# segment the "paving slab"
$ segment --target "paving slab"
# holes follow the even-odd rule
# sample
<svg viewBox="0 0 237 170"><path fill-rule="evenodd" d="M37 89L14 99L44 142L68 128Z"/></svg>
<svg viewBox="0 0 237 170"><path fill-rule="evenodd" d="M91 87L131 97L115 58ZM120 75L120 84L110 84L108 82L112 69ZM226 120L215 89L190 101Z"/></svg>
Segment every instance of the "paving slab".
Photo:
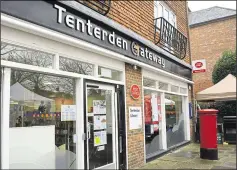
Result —
<svg viewBox="0 0 237 170"><path fill-rule="evenodd" d="M218 160L211 160L201 159L200 156L200 144L196 144L192 143L188 145L173 151L146 164L144 167L140 168L141 169L236 169L236 150L235 145L218 145Z"/></svg>

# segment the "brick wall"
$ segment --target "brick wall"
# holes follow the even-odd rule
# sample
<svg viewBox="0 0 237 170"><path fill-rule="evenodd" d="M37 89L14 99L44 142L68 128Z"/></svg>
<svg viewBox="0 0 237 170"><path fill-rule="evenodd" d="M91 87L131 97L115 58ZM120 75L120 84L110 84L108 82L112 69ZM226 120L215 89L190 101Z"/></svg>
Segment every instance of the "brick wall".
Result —
<svg viewBox="0 0 237 170"><path fill-rule="evenodd" d="M127 125L127 141L128 165L128 169L131 169L143 166L145 162L144 161L144 143L145 145L144 136L144 124L142 129L134 130L129 130L129 119L128 110L129 106L135 106L143 108L142 107L142 95L138 100L134 100L130 95L130 88L132 84L137 84L142 90L142 75L141 70L139 67L137 70L133 70L133 67L129 64L125 64L126 85L126 101L127 109L126 107Z"/></svg>
<svg viewBox="0 0 237 170"><path fill-rule="evenodd" d="M220 21L192 28L190 28L190 36L191 48L192 60L205 59L206 59L207 69L205 73L197 73L193 74L194 88L194 94L207 88L213 85L212 80L212 74L213 68L216 62L221 56L222 52L229 49L233 49L232 50L236 48L236 17L234 18Z"/></svg>
<svg viewBox="0 0 237 170"><path fill-rule="evenodd" d="M154 20L153 22L154 16L154 1L147 1L143 0L145 1L112 1L111 4L111 8L107 16L115 21L140 35L154 43ZM188 33L188 21L186 11L187 13L187 2L185 1L162 1L165 3L171 8L176 15L177 21L177 27L179 31L181 31L189 40ZM187 48L187 55L185 59L186 62L190 63L189 50L189 48Z"/></svg>

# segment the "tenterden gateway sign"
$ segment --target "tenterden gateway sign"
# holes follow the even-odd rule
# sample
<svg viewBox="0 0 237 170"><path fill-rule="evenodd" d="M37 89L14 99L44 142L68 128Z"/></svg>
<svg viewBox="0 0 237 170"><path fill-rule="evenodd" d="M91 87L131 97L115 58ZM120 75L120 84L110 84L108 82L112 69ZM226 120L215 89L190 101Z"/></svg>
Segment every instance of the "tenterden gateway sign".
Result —
<svg viewBox="0 0 237 170"><path fill-rule="evenodd" d="M126 51L129 50L128 45L128 41L123 38L116 35L114 31L111 33L108 32L102 28L93 25L90 19L89 19L85 22L81 19L77 17L77 18L69 14L64 15L62 14L67 12L67 10L66 9L56 4L54 4L54 8L57 9L57 22L60 24L64 24L68 27L72 29L74 29L80 33L86 34L102 41L106 41L110 43L110 45L112 45L116 47ZM160 65L161 65L163 69L165 66L165 60L161 57L155 54L148 50L148 48L140 46L137 42L132 42L131 44L131 48L132 54L138 57L142 57Z"/></svg>
<svg viewBox="0 0 237 170"><path fill-rule="evenodd" d="M79 39L87 42L123 55L129 58L163 70L186 78L191 79L192 72L191 68L189 68L168 57L161 53L155 48L151 48L140 40L136 35L132 35L124 31L123 32L114 26L112 26L114 22L109 23L110 20L101 22L98 15L98 19L93 18L88 14L82 12L82 11L74 9L64 4L65 1L2 1L1 6L1 13L6 14L25 21L29 22L65 35Z"/></svg>

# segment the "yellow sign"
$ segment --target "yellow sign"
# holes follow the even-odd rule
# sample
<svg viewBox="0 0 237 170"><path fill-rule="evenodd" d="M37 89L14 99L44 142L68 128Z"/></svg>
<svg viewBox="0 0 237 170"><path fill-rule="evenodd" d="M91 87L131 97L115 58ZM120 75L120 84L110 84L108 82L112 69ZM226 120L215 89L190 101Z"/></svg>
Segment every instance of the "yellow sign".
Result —
<svg viewBox="0 0 237 170"><path fill-rule="evenodd" d="M94 140L95 145L99 145L100 143L100 137L96 136Z"/></svg>

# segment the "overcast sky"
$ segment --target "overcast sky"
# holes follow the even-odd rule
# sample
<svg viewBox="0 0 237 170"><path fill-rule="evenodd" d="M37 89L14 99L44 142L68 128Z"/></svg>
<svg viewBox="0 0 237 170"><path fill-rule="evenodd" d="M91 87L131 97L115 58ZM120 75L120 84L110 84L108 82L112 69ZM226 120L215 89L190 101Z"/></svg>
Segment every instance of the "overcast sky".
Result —
<svg viewBox="0 0 237 170"><path fill-rule="evenodd" d="M209 8L214 6L218 6L228 8L235 9L236 11L236 1L188 1L188 4L191 11L195 11L204 9Z"/></svg>

